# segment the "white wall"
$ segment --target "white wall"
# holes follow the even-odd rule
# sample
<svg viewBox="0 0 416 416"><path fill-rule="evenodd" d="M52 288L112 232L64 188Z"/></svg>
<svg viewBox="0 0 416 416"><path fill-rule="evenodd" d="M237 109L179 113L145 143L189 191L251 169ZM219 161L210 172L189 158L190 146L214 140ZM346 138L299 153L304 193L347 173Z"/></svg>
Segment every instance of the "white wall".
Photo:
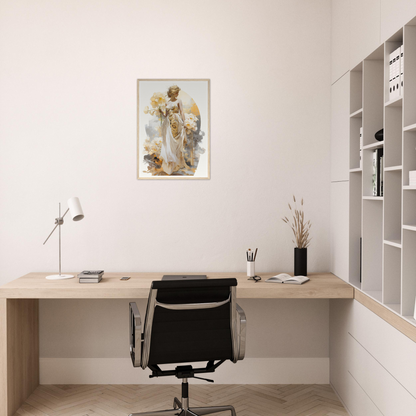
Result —
<svg viewBox="0 0 416 416"><path fill-rule="evenodd" d="M416 2L412 0L331 0L331 15L332 19L331 36L331 82L334 83L345 73L356 66L379 46L416 15Z"/></svg>
<svg viewBox="0 0 416 416"><path fill-rule="evenodd" d="M280 219L289 212L287 205L293 194L304 198L306 215L312 222L312 243L308 253L309 271L327 271L329 267L330 143L330 0L226 0L195 1L71 0L2 0L0 8L0 285L31 271L58 271L57 234L43 247L42 242L51 230L58 206L72 196L80 197L86 218L80 223L66 222L63 228L63 271L77 271L87 268L103 268L108 271L144 271L189 272L244 271L246 247L259 247L257 271L293 271L293 250L291 231ZM136 176L136 83L138 78L211 78L211 181L137 181Z"/></svg>

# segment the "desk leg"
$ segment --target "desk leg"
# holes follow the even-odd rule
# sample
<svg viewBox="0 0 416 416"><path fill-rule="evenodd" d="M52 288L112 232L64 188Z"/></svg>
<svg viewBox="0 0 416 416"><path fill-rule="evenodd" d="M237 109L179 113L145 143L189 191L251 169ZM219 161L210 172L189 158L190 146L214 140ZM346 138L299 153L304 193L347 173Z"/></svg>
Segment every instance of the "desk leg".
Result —
<svg viewBox="0 0 416 416"><path fill-rule="evenodd" d="M39 384L39 301L35 299L0 299L0 415L13 416L22 404L36 388Z"/></svg>

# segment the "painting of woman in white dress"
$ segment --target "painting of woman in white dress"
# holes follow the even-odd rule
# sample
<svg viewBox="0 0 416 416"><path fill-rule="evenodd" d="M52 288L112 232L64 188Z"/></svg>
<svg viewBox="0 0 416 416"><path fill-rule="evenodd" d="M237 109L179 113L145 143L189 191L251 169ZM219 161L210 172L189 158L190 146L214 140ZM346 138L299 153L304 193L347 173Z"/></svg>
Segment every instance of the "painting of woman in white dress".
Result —
<svg viewBox="0 0 416 416"><path fill-rule="evenodd" d="M155 179L189 178L209 179L209 80L138 80L138 179Z"/></svg>

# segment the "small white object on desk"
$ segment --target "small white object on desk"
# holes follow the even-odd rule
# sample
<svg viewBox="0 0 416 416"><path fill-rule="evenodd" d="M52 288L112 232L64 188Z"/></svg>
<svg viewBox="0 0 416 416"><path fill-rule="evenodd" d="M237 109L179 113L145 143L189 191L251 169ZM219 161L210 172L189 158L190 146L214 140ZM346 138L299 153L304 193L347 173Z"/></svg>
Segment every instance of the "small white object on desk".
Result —
<svg viewBox="0 0 416 416"><path fill-rule="evenodd" d="M253 261L248 261L247 264L247 275L248 277L252 277L255 276L255 262Z"/></svg>
<svg viewBox="0 0 416 416"><path fill-rule="evenodd" d="M247 276L251 278L255 276L255 262L258 250L257 247L255 251L253 251L250 249L249 248L246 252L247 264Z"/></svg>
<svg viewBox="0 0 416 416"><path fill-rule="evenodd" d="M289 276L291 275L285 273L281 273L266 280L265 282L272 283L280 283L297 284L299 285L304 283L310 280L308 277L300 275L298 276Z"/></svg>

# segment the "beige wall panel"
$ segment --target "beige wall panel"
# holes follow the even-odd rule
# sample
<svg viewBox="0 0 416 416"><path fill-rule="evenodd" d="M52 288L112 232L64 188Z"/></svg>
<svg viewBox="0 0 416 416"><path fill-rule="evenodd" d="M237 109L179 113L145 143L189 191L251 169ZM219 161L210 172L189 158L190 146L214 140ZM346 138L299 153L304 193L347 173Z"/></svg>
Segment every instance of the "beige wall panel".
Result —
<svg viewBox="0 0 416 416"><path fill-rule="evenodd" d="M332 17L331 24L331 84L336 81L349 70L349 64L350 60L349 56L350 40L350 0L331 0L331 15Z"/></svg>
<svg viewBox="0 0 416 416"><path fill-rule="evenodd" d="M331 229L331 272L342 279L348 282L349 270L349 206L348 202L349 194L349 181L343 182L335 182L331 183L331 215L330 219Z"/></svg>
<svg viewBox="0 0 416 416"><path fill-rule="evenodd" d="M350 81L349 72L332 85L331 90L331 181L345 181L349 179L349 109Z"/></svg>
<svg viewBox="0 0 416 416"><path fill-rule="evenodd" d="M381 40L383 42L396 32L416 15L416 0L381 0Z"/></svg>
<svg viewBox="0 0 416 416"><path fill-rule="evenodd" d="M368 0L364 1L360 0L350 0L350 56L350 69L354 68L357 64L365 58L377 48L381 44L380 33L380 0Z"/></svg>

